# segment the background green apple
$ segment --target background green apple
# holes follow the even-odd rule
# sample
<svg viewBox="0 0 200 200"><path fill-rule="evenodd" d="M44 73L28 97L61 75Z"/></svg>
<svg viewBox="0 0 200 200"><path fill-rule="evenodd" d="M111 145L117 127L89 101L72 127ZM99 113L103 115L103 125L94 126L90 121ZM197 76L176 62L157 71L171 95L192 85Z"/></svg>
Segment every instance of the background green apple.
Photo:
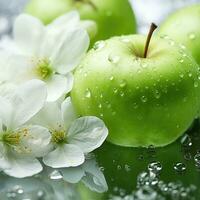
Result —
<svg viewBox="0 0 200 200"><path fill-rule="evenodd" d="M191 52L193 56L200 65L200 4L196 4L191 6L182 9L169 16L163 23L160 27L157 33L159 35L164 36L168 36L172 39L186 46Z"/></svg>
<svg viewBox="0 0 200 200"><path fill-rule="evenodd" d="M31 0L29 4L28 4L25 11L39 18L46 24L50 23L54 19L60 15L65 13L68 11L76 9L80 12L81 19L88 20L94 20L96 23L98 32L95 37L91 38L92 39L91 44L98 40L106 39L112 36L118 35L135 33L136 29L136 24L134 14L130 4L127 0Z"/></svg>
<svg viewBox="0 0 200 200"><path fill-rule="evenodd" d="M74 105L80 115L94 115L103 119L109 129L108 141L119 145L136 147L141 146L146 147L150 145L161 146L169 144L179 137L190 125L197 114L198 109L200 105L200 75L198 66L190 54L170 40L162 39L156 37L152 38L148 52L147 58L143 58L144 46L146 40L146 36L134 35L127 36L115 37L103 42L103 41L96 43L94 47L88 54L75 72L75 77L74 86L71 94Z"/></svg>

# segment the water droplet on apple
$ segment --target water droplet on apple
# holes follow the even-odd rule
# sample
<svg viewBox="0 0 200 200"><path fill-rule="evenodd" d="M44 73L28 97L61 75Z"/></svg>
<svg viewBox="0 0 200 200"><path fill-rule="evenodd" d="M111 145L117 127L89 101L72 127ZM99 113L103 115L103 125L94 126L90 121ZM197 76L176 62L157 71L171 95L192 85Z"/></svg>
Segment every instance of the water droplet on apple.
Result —
<svg viewBox="0 0 200 200"><path fill-rule="evenodd" d="M125 95L123 91L121 91L120 94L121 98L122 97Z"/></svg>
<svg viewBox="0 0 200 200"><path fill-rule="evenodd" d="M181 44L180 43L180 48L184 50L186 49L185 45Z"/></svg>
<svg viewBox="0 0 200 200"><path fill-rule="evenodd" d="M133 104L133 108L136 109L138 108L138 104L136 102Z"/></svg>
<svg viewBox="0 0 200 200"><path fill-rule="evenodd" d="M114 79L114 76L112 76L108 79L111 81L115 80Z"/></svg>
<svg viewBox="0 0 200 200"><path fill-rule="evenodd" d="M103 94L101 92L100 97L101 98L103 98Z"/></svg>
<svg viewBox="0 0 200 200"><path fill-rule="evenodd" d="M157 89L154 94L155 98L158 99L162 96L161 95L159 91Z"/></svg>
<svg viewBox="0 0 200 200"><path fill-rule="evenodd" d="M190 41L191 40L195 40L196 39L196 35L194 33L190 33L189 36Z"/></svg>
<svg viewBox="0 0 200 200"><path fill-rule="evenodd" d="M116 115L116 111L113 111L112 114L114 117Z"/></svg>
<svg viewBox="0 0 200 200"><path fill-rule="evenodd" d="M120 40L125 43L129 43L131 41L129 39L125 38L121 38Z"/></svg>
<svg viewBox="0 0 200 200"><path fill-rule="evenodd" d="M101 108L102 108L102 104L99 104L98 107Z"/></svg>
<svg viewBox="0 0 200 200"><path fill-rule="evenodd" d="M179 62L182 63L184 62L184 59L179 59Z"/></svg>
<svg viewBox="0 0 200 200"><path fill-rule="evenodd" d="M192 73L190 71L188 74L189 77L192 77Z"/></svg>
<svg viewBox="0 0 200 200"><path fill-rule="evenodd" d="M93 47L94 50L99 50L105 47L105 42L103 41L99 41L95 43Z"/></svg>
<svg viewBox="0 0 200 200"><path fill-rule="evenodd" d="M197 88L198 86L199 85L197 81L194 82L194 87Z"/></svg>
<svg viewBox="0 0 200 200"><path fill-rule="evenodd" d="M181 73L179 76L181 77L179 78L184 78L184 74Z"/></svg>
<svg viewBox="0 0 200 200"><path fill-rule="evenodd" d="M91 98L91 91L88 89L86 89L85 94L86 99L87 98Z"/></svg>
<svg viewBox="0 0 200 200"><path fill-rule="evenodd" d="M145 103L148 101L147 97L146 96L142 96L141 99L142 102Z"/></svg>
<svg viewBox="0 0 200 200"><path fill-rule="evenodd" d="M118 93L118 89L116 88L113 89L114 94L117 94Z"/></svg>
<svg viewBox="0 0 200 200"><path fill-rule="evenodd" d="M100 117L103 117L104 116L103 113L100 113Z"/></svg>
<svg viewBox="0 0 200 200"><path fill-rule="evenodd" d="M127 83L126 84L126 80L122 80L120 84L121 89L122 88L126 87Z"/></svg>
<svg viewBox="0 0 200 200"><path fill-rule="evenodd" d="M111 55L108 57L108 61L114 64L117 64L119 62L120 58L120 57L115 55Z"/></svg>

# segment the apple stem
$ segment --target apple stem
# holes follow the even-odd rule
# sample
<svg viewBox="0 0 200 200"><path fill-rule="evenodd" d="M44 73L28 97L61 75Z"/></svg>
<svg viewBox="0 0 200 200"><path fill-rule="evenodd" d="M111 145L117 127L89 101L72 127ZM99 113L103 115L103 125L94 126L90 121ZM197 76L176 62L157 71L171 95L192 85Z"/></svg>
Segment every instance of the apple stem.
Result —
<svg viewBox="0 0 200 200"><path fill-rule="evenodd" d="M150 28L147 38L145 46L144 54L144 58L148 57L147 56L148 51L150 42L154 31L157 29L157 25L153 23L152 23L150 27Z"/></svg>

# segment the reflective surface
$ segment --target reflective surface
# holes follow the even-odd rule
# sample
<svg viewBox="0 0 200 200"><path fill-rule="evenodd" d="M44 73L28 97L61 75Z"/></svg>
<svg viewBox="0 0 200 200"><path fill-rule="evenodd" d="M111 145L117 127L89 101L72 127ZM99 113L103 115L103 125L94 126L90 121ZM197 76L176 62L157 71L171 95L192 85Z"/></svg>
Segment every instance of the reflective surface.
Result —
<svg viewBox="0 0 200 200"><path fill-rule="evenodd" d="M68 173L74 175L71 177L62 171L54 170L50 168L46 168L41 174L30 178L22 179L17 179L1 174L0 181L0 199L4 200L8 199L31 200L64 200L68 199L99 200L158 200L171 199L198 200L200 193L200 125L197 119L187 133L174 143L164 148L155 149L152 145L147 149L125 148L106 143L99 149L95 152L95 156L89 159L88 165L82 168L87 176L76 178L81 180L74 184L72 178L79 176L78 172ZM199 0L184 1L178 0L175 1L171 0L166 1L158 0L137 0L132 2L134 8L138 17L139 32L145 33L150 22L154 21L159 24L167 14L180 7L191 3L200 2ZM11 31L11 25L15 16L23 10L26 0L0 0L0 37L6 37ZM102 192L106 190L108 185L108 192Z"/></svg>

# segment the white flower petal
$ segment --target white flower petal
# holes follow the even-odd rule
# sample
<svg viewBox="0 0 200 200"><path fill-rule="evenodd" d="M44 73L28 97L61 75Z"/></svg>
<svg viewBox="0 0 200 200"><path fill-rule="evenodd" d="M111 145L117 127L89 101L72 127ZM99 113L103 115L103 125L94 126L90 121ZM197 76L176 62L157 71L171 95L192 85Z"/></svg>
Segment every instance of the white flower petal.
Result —
<svg viewBox="0 0 200 200"><path fill-rule="evenodd" d="M61 28L66 29L66 28L69 29L72 27L73 29L73 27L77 27L80 21L80 17L78 11L70 11L72 12L68 12L68 13L61 16L55 19L52 23L47 26L47 28L58 29L58 28L61 29Z"/></svg>
<svg viewBox="0 0 200 200"><path fill-rule="evenodd" d="M61 172L64 180L70 183L73 183L74 184L79 182L85 174L83 168L82 170L82 166L77 166L79 167L74 167L64 168L60 169Z"/></svg>
<svg viewBox="0 0 200 200"><path fill-rule="evenodd" d="M10 176L12 176L18 178L22 178L32 176L42 171L42 166L38 160L30 157L14 157L14 156L11 158L9 158L10 166L10 168L4 170L4 174L5 173Z"/></svg>
<svg viewBox="0 0 200 200"><path fill-rule="evenodd" d="M49 131L45 128L40 126L33 125L35 126L23 127L15 131L21 133L20 148L24 149L25 153L35 157L41 157L47 154L52 146L49 144L51 139L51 135Z"/></svg>
<svg viewBox="0 0 200 200"><path fill-rule="evenodd" d="M37 124L45 127L49 129L57 129L61 124L62 126L62 122L61 111L58 103L57 101L55 102L46 102L45 106L31 119L30 123Z"/></svg>
<svg viewBox="0 0 200 200"><path fill-rule="evenodd" d="M26 122L38 112L43 107L46 100L47 93L46 88L46 86L44 82L37 80L31 80L19 86L13 96L12 101L13 107L15 108L14 123L16 124L14 124L16 128Z"/></svg>
<svg viewBox="0 0 200 200"><path fill-rule="evenodd" d="M53 151L51 152L43 158L43 162L48 166L55 168L73 167L81 165L84 161L84 155L80 148L74 145L70 144L64 144L66 145L59 146Z"/></svg>
<svg viewBox="0 0 200 200"><path fill-rule="evenodd" d="M5 147L3 143L0 143L0 171L6 169L10 167L10 165L9 161L7 157L7 153Z"/></svg>
<svg viewBox="0 0 200 200"><path fill-rule="evenodd" d="M14 26L14 38L19 48L23 51L22 53L34 55L37 55L37 53L40 49L40 46L44 38L44 25L36 18L32 16L25 14L20 14L16 19Z"/></svg>
<svg viewBox="0 0 200 200"><path fill-rule="evenodd" d="M67 129L68 129L71 123L75 120L77 116L71 101L71 98L69 97L65 99L61 105L61 110L62 116L63 126Z"/></svg>
<svg viewBox="0 0 200 200"><path fill-rule="evenodd" d="M47 84L47 88L48 94L47 101L50 102L56 101L59 98L65 93L69 93L67 92L71 91L73 84L73 78L72 74L69 73L67 76L59 75L53 75L51 79L50 79L46 82Z"/></svg>
<svg viewBox="0 0 200 200"><path fill-rule="evenodd" d="M105 125L103 121L96 117L89 116L91 117L82 117L74 121L71 126L68 132L68 139L71 144L74 144L78 146L82 149L84 153L88 153L101 146L102 144L105 140L108 134L108 130Z"/></svg>
<svg viewBox="0 0 200 200"><path fill-rule="evenodd" d="M13 120L13 113L14 111L11 103L6 99L2 97L0 97L0 118L2 122L2 124L6 125L5 126L10 128L11 125Z"/></svg>
<svg viewBox="0 0 200 200"><path fill-rule="evenodd" d="M99 168L95 160L87 160L83 165L83 169L85 170L85 174L87 174L82 178L82 182L93 191L95 191L101 193L106 192L108 189L107 183L105 179L104 175Z"/></svg>
<svg viewBox="0 0 200 200"><path fill-rule="evenodd" d="M63 74L65 74L73 70L80 62L80 61L86 52L89 46L89 37L87 31L83 29L77 29L75 30L67 31L64 33L65 37L62 42L58 43L56 50L52 58L53 63L52 63L58 73Z"/></svg>

